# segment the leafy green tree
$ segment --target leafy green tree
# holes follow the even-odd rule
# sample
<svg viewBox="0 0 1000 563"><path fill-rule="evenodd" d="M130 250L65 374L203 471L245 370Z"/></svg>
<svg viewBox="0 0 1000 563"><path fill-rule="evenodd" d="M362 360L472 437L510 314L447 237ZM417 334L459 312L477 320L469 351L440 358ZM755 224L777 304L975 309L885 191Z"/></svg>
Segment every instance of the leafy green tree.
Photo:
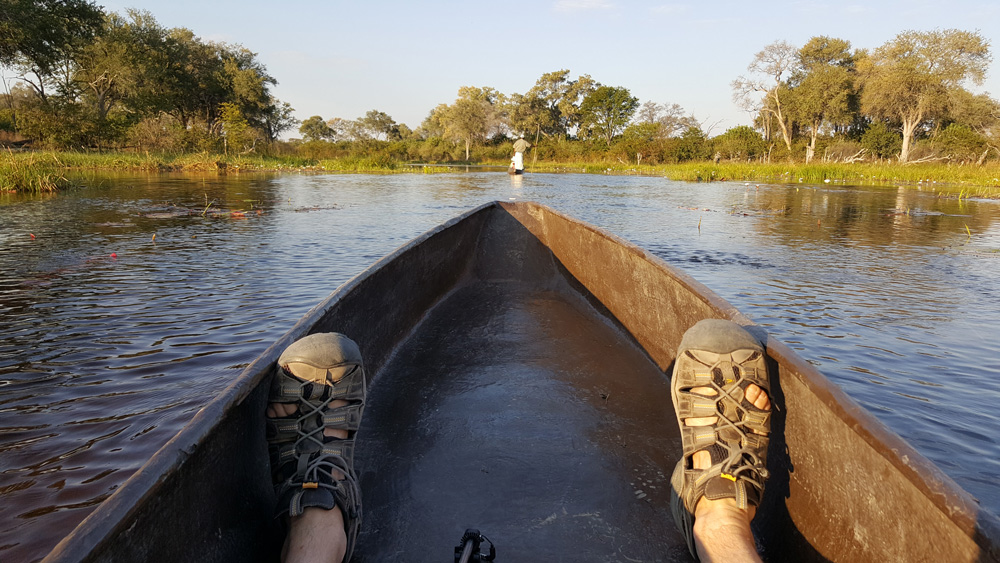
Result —
<svg viewBox="0 0 1000 563"><path fill-rule="evenodd" d="M198 123L210 131L217 118L220 105L228 99L228 91L224 79L224 48L216 44L203 42L190 30L183 28L176 28L169 31L169 71L161 86L161 91L166 99L166 111L177 118L186 129Z"/></svg>
<svg viewBox="0 0 1000 563"><path fill-rule="evenodd" d="M99 141L113 141L128 123L138 121L145 112L159 110L161 99L159 90L162 76L158 71L166 66L167 60L165 48L166 30L159 25L149 12L129 10L126 17L113 13L107 15L103 29L92 43L80 50L75 59L73 78L81 101L88 105L94 116ZM117 110L117 116L110 115Z"/></svg>
<svg viewBox="0 0 1000 563"><path fill-rule="evenodd" d="M862 147L872 155L878 158L889 158L898 153L900 149L902 141L898 133L894 132L883 121L878 121L871 124L862 135L860 140Z"/></svg>
<svg viewBox="0 0 1000 563"><path fill-rule="evenodd" d="M809 132L809 143L806 150L806 163L810 162L815 154L817 139L822 128L826 125L836 125L849 123L851 119L851 106L854 95L854 58L850 52L850 42L843 40L820 36L812 39L798 51L800 68L792 74L794 116Z"/></svg>
<svg viewBox="0 0 1000 563"><path fill-rule="evenodd" d="M86 0L0 0L0 65L17 65L23 77L34 76L35 80L31 82L41 97L45 99L45 83L75 52L82 45L90 41L101 28L104 16L100 7Z"/></svg>
<svg viewBox="0 0 1000 563"><path fill-rule="evenodd" d="M967 125L952 123L939 133L934 140L934 144L939 147L946 156L954 160L964 162L982 162L989 150L986 139Z"/></svg>
<svg viewBox="0 0 1000 563"><path fill-rule="evenodd" d="M674 156L679 161L703 160L708 158L709 154L708 140L704 132L700 129L696 127L690 127L681 135L674 149Z"/></svg>
<svg viewBox="0 0 1000 563"><path fill-rule="evenodd" d="M222 124L226 150L227 155L230 150L242 153L252 151L256 144L258 136L243 115L238 105L231 102L221 104L220 113L220 120Z"/></svg>
<svg viewBox="0 0 1000 563"><path fill-rule="evenodd" d="M399 125L389 115L384 112L373 110L369 110L364 117L357 120L361 132L366 137L384 141L395 140L399 138Z"/></svg>
<svg viewBox="0 0 1000 563"><path fill-rule="evenodd" d="M464 143L465 151L465 159L469 161L472 144L485 142L502 123L502 117L498 107L502 102L498 92L491 88L479 88L466 86L459 89L459 96L453 104L444 108L437 117L443 129L444 136Z"/></svg>
<svg viewBox="0 0 1000 563"><path fill-rule="evenodd" d="M276 85L278 81L268 74L263 64L255 58L257 54L241 46L233 46L224 49L222 53L224 77L223 81L226 86L228 103L236 104L244 118L255 128L263 130L264 119L271 110L274 99L270 92L270 88Z"/></svg>
<svg viewBox="0 0 1000 563"><path fill-rule="evenodd" d="M902 137L899 158L901 162L908 162L911 146L918 128L928 120L942 117L947 110L950 96L965 81L981 84L990 61L988 42L977 32L949 29L926 32L905 31L877 49L858 66L864 81L861 99L862 111L876 118L897 120L901 123Z"/></svg>
<svg viewBox="0 0 1000 563"><path fill-rule="evenodd" d="M574 80L569 79L570 70L560 70L542 75L527 93L511 95L507 110L510 127L515 131L525 133L533 133L537 136L567 136L572 129L580 127L582 116L580 102L598 86L589 75L583 75Z"/></svg>
<svg viewBox="0 0 1000 563"><path fill-rule="evenodd" d="M508 124L511 130L519 134L529 133L535 135L536 139L543 133L547 135L553 131L558 119L558 113L551 110L544 99L530 94L519 94L515 93L509 97L507 108Z"/></svg>
<svg viewBox="0 0 1000 563"><path fill-rule="evenodd" d="M983 136L1000 136L991 134L1000 125L1000 102L992 98L987 94L973 94L962 87L952 92L949 103L949 117L953 122L966 125Z"/></svg>
<svg viewBox="0 0 1000 563"><path fill-rule="evenodd" d="M634 159L637 165L641 164L644 158L655 156L659 150L658 142L661 137L660 132L661 128L660 123L644 121L629 125L617 140L614 148L625 153L626 158L630 161Z"/></svg>
<svg viewBox="0 0 1000 563"><path fill-rule="evenodd" d="M441 120L448 108L447 104L440 104L430 111L428 115L417 129L417 134L421 139L443 138L445 134L445 127Z"/></svg>
<svg viewBox="0 0 1000 563"><path fill-rule="evenodd" d="M778 41L767 46L756 54L748 67L749 76L740 76L731 83L734 101L749 112L766 117L762 122L766 127L773 120L778 126L787 149L791 152L792 138L792 117L786 102L791 95L787 80L798 64L798 50L784 41ZM770 138L770 131L767 127L765 137Z"/></svg>
<svg viewBox="0 0 1000 563"><path fill-rule="evenodd" d="M639 105L638 98L632 96L628 89L621 87L600 86L586 96L580 107L583 118L583 124L593 127L602 138L609 144L615 136L625 129L635 113Z"/></svg>
<svg viewBox="0 0 1000 563"><path fill-rule="evenodd" d="M321 116L316 115L310 117L302 122L298 130L306 141L334 140L335 136L331 127L325 122Z"/></svg>
<svg viewBox="0 0 1000 563"><path fill-rule="evenodd" d="M286 102L281 102L272 96L269 104L262 117L262 131L266 134L268 142L275 142L282 132L293 129L299 122L294 116L294 109Z"/></svg>
<svg viewBox="0 0 1000 563"><path fill-rule="evenodd" d="M760 133L747 125L733 127L714 139L716 150L722 157L731 160L742 160L747 161L763 157L767 151L767 144Z"/></svg>

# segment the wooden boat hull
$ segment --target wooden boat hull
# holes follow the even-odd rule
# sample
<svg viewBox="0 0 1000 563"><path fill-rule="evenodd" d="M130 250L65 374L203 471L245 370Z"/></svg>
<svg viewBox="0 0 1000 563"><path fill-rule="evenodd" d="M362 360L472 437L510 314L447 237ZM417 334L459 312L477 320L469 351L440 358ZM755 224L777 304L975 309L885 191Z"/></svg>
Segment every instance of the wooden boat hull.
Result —
<svg viewBox="0 0 1000 563"><path fill-rule="evenodd" d="M350 335L362 348L371 385L357 453L366 515L355 560L447 560L466 527L477 527L496 544L502 561L565 559L576 561L689 560L669 514L669 475L681 449L669 397L669 370L682 333L702 317L728 318L745 325L766 340L775 409L769 464L772 474L755 527L768 559L801 561L1000 560L1000 526L971 497L784 345L771 338L707 288L625 241L534 203L496 203L482 206L427 233L374 265L315 307L56 548L45 561L196 560L201 561L274 560L282 532L270 516L272 504L262 418L271 369L282 348L310 332L337 331Z"/></svg>

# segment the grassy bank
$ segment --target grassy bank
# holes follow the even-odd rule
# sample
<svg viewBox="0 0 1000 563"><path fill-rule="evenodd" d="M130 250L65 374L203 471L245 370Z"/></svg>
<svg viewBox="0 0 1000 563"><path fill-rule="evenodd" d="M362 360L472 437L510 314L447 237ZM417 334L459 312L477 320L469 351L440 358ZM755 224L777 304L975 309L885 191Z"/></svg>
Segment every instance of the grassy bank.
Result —
<svg viewBox="0 0 1000 563"><path fill-rule="evenodd" d="M34 154L14 155L8 153L0 156L0 192L17 192L40 193L51 192L70 185L62 173L63 168L49 155L42 154L38 155Z"/></svg>
<svg viewBox="0 0 1000 563"><path fill-rule="evenodd" d="M855 184L878 185L894 184L936 186L951 191L955 189L978 189L984 192L1000 193L1000 165L992 164L983 166L938 164L895 164L861 163L845 164L835 163L807 164L721 163L690 163L662 168L662 173L676 180L699 181L726 180L731 181L761 181L787 183L826 183L831 182Z"/></svg>
<svg viewBox="0 0 1000 563"><path fill-rule="evenodd" d="M528 172L569 172L656 175L682 181L736 181L778 183L831 183L912 186L965 197L985 197L1000 198L1000 163L991 163L983 166L942 164L938 163L902 165L893 163L813 164L718 163L702 162L667 165L628 165L621 162L580 162L576 163L528 162ZM231 156L205 153L175 155L163 154L54 152L8 152L0 154L0 191L46 192L56 190L69 184L62 174L71 170L231 172L282 171L288 170L375 173L423 173L448 169L408 165L384 154L317 160L293 156ZM506 166L507 161L484 163Z"/></svg>
<svg viewBox="0 0 1000 563"><path fill-rule="evenodd" d="M699 182L716 181L735 181L777 183L805 183L812 184L835 183L861 185L898 185L927 188L949 194L962 194L970 196L1000 198L1000 164L992 163L985 166L936 164L859 163L847 164L835 163L807 164L726 163L696 162L667 165L627 165L620 163L538 163L527 165L529 172L570 172L620 174L634 174L664 176L674 180Z"/></svg>

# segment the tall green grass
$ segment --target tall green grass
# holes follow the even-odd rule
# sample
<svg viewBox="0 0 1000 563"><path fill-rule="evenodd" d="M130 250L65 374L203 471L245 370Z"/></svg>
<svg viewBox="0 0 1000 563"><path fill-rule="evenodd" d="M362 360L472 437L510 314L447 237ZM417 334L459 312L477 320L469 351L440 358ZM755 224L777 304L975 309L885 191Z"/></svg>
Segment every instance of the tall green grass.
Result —
<svg viewBox="0 0 1000 563"><path fill-rule="evenodd" d="M826 163L806 164L784 163L723 163L701 162L665 165L631 165L621 162L596 161L562 162L539 161L526 163L528 172L575 172L595 174L639 174L658 175L681 181L745 181L779 183L838 183L872 185L907 185L965 197L1000 197L1000 162L980 166L933 163L906 165L894 163ZM417 166L407 165L391 155L375 152L371 154L319 160L295 156L225 155L207 153L185 154L55 152L8 152L0 154L0 191L51 191L70 184L61 174L66 170L240 172L293 170L368 173L425 173L447 171L445 167ZM506 167L508 161L484 162Z"/></svg>
<svg viewBox="0 0 1000 563"><path fill-rule="evenodd" d="M699 181L760 181L790 183L828 183L832 182L869 185L908 184L952 192L963 187L977 187L979 192L1000 194L1000 164L993 163L981 166L970 165L874 163L857 163L847 164L833 163L811 164L713 163L702 162L653 167L656 171L676 180Z"/></svg>
<svg viewBox="0 0 1000 563"><path fill-rule="evenodd" d="M20 154L9 151L0 155L0 192L16 192L39 193L51 192L69 186L70 182L61 173L61 166L48 155Z"/></svg>
<svg viewBox="0 0 1000 563"><path fill-rule="evenodd" d="M351 156L338 159L327 159L319 161L318 166L321 170L344 172L387 173L401 173L417 171L401 165L398 161L386 155L375 154L371 156Z"/></svg>

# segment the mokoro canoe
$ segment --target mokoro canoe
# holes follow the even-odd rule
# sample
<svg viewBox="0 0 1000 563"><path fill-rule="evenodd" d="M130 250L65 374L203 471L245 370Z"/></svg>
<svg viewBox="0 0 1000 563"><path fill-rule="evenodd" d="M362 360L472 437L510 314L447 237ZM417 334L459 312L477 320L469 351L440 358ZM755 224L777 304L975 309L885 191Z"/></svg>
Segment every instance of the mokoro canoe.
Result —
<svg viewBox="0 0 1000 563"><path fill-rule="evenodd" d="M803 360L701 284L628 242L535 203L495 203L469 211L412 241L336 290L250 365L243 374L52 551L45 561L274 561L281 533L271 516L272 502L262 420L272 366L285 346L310 332L339 331L359 342L371 382L356 460L363 490L365 518L355 561L443 561L451 558L465 528L477 528L496 544L499 561L689 561L669 514L669 476L681 449L669 398L668 376L680 337L694 322L708 317L733 319L766 340L775 406L769 464L772 475L754 528L767 558L774 561L987 561L1000 559L997 517L980 510L974 499Z"/></svg>

